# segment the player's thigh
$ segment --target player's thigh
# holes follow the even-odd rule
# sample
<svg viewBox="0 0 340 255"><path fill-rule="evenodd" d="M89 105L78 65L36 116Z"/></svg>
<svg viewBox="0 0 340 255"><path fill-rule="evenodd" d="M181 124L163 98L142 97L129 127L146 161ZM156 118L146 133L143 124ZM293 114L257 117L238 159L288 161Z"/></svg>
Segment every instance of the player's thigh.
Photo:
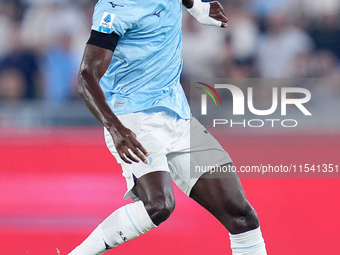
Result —
<svg viewBox="0 0 340 255"><path fill-rule="evenodd" d="M167 115L160 112L155 114L151 113L138 112L119 116L119 118L124 125L135 133L139 142L145 147L149 154L149 161L148 165L143 162L128 164L121 159L115 147L110 133L105 128L105 140L108 148L117 161L121 165L123 172L123 176L125 177L127 184L127 191L124 196L125 199L130 198L137 200L139 199L131 190L134 186L137 179L139 179L143 176L153 172L164 171L169 172L166 155L165 155L168 150L170 132L166 129L162 128L162 124L163 122L167 123L168 119Z"/></svg>
<svg viewBox="0 0 340 255"><path fill-rule="evenodd" d="M229 155L215 138L207 131L205 127L194 118L192 118L188 124L188 122L184 123L186 126L183 131L183 133L176 142L172 152L167 154L168 164L172 178L176 184L185 194L189 196L192 188L200 177L214 167L223 165L228 163L232 163L232 160ZM178 130L182 130L179 127Z"/></svg>
<svg viewBox="0 0 340 255"><path fill-rule="evenodd" d="M233 234L240 233L253 229L259 226L259 224L256 212L247 200L241 183L236 173L230 172L222 173L205 174L198 180L192 189L190 195L193 199L206 209L213 215Z"/></svg>
<svg viewBox="0 0 340 255"><path fill-rule="evenodd" d="M191 190L190 197L214 214L223 213L227 213L231 215L238 214L238 209L243 207L246 203L246 199L244 191L241 183L236 173L230 172L220 173L215 172L211 173L206 173L200 177L196 183Z"/></svg>

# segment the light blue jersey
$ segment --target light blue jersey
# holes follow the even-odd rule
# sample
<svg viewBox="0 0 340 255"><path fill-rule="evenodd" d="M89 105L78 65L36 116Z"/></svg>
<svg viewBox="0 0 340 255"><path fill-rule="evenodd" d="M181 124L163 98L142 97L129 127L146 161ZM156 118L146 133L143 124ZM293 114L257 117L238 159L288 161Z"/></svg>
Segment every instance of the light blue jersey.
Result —
<svg viewBox="0 0 340 255"><path fill-rule="evenodd" d="M120 38L107 71L100 83L110 107L116 115L120 115L144 110L156 107L165 107L174 111L182 118L188 119L190 115L188 103L180 83L180 75L182 67L181 44L181 37L182 7L181 0L100 0L95 7L92 29L104 33L117 33Z"/></svg>

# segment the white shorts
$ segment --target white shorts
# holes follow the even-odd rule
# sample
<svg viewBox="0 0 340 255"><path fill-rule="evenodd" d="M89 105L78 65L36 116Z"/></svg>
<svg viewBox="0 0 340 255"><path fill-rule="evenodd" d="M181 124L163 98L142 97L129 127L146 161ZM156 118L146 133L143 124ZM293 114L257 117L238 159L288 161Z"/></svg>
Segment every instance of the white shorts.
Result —
<svg viewBox="0 0 340 255"><path fill-rule="evenodd" d="M127 191L124 197L126 199L131 198L134 200L139 200L131 191L134 185L135 180L146 174L157 171L166 171L170 173L171 177L176 184L183 192L189 196L192 188L203 173L192 175L190 171L191 167L195 165L204 166L213 166L222 165L233 162L228 154L211 134L193 117L189 120L179 118L177 114L169 110L164 111L150 110L118 116L123 125L132 130L136 135L138 140L150 154L150 163L146 164L142 162L129 164L125 163L119 156L114 145L112 138L108 131L105 128L105 141L109 149L118 162L122 166L123 174L127 183Z"/></svg>

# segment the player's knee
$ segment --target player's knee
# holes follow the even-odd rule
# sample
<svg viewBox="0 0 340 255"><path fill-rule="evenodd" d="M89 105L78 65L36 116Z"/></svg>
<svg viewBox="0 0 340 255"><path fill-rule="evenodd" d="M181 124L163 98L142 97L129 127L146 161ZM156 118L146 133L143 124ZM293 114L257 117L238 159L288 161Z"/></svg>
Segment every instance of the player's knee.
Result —
<svg viewBox="0 0 340 255"><path fill-rule="evenodd" d="M243 206L239 208L236 213L232 216L230 225L229 230L232 233L239 233L254 229L258 227L259 226L259 222L257 214L253 207L247 202L243 205Z"/></svg>
<svg viewBox="0 0 340 255"><path fill-rule="evenodd" d="M158 226L161 223L168 219L174 210L175 206L175 201L173 197L161 197L163 198L153 199L155 200L145 202L145 207L150 217L154 224Z"/></svg>

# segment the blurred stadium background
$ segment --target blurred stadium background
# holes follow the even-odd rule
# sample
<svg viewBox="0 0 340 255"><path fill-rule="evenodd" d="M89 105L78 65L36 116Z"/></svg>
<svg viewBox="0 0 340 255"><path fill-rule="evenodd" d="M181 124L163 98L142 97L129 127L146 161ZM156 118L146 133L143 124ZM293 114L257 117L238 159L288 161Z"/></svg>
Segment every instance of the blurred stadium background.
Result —
<svg viewBox="0 0 340 255"><path fill-rule="evenodd" d="M2 254L58 254L66 254L86 237L96 225L116 208L124 204L125 184L118 166L106 148L103 140L101 127L88 111L76 93L76 77L84 46L88 38L91 24L91 16L96 0L0 0L0 248ZM229 20L229 28L225 30L199 25L184 11L183 24L183 47L184 67L181 82L188 93L191 77L248 78L315 78L337 81L308 88L312 94L311 110L318 117L304 125L297 131L283 134L279 132L239 130L231 130L218 134L222 145L229 151L236 165L277 164L340 164L340 118L338 114L340 90L340 2L336 0L222 0ZM340 205L339 178L247 178L242 180L248 197L258 212L268 249L268 254L278 255L297 254L338 254L339 248L338 238ZM143 236L108 253L113 254L230 254L228 234L211 216L176 189L177 207L171 218L160 227ZM271 100L271 95L260 94L264 102Z"/></svg>

